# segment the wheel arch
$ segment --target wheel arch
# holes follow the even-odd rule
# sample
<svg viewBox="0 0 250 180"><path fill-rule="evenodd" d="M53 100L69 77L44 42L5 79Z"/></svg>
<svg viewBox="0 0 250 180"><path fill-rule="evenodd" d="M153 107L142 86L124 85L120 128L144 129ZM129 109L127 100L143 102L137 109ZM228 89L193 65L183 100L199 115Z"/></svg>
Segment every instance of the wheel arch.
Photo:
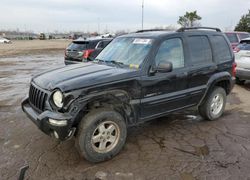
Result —
<svg viewBox="0 0 250 180"><path fill-rule="evenodd" d="M209 94L216 86L221 87L225 90L227 96L231 92L232 88L234 83L233 84L232 78L229 72L220 72L222 73L213 74L215 75L211 76L207 84L207 88L204 95L200 101L199 105L201 105L207 97Z"/></svg>
<svg viewBox="0 0 250 180"><path fill-rule="evenodd" d="M123 90L113 90L109 91L104 91L96 94L90 95L81 100L80 98L79 102L84 101L83 105L80 110L79 115L78 122L75 123L78 124L82 118L83 117L91 111L91 110L101 108L109 108L118 112L123 116L127 125L132 123L135 119L136 115L134 108L130 103L131 99L131 97L129 93Z"/></svg>

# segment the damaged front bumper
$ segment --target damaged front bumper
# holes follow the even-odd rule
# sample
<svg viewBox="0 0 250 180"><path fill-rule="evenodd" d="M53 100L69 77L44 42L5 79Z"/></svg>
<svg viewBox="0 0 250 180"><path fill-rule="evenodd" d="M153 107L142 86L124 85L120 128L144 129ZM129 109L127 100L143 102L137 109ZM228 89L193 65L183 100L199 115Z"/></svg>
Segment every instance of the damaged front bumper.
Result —
<svg viewBox="0 0 250 180"><path fill-rule="evenodd" d="M61 140L66 140L70 138L74 135L75 131L76 128L72 127L72 121L73 117L67 113L63 113L53 112L47 110L43 112L40 114L33 109L30 104L28 98L23 101L21 105L22 109L31 120L36 124L38 128L44 132L46 134Z"/></svg>

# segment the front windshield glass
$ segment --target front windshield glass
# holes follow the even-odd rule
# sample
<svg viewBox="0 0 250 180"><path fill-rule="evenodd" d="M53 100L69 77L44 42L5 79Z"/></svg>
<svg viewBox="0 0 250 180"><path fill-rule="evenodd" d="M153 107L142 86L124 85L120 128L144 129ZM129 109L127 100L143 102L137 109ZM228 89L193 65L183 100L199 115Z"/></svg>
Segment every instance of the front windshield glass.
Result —
<svg viewBox="0 0 250 180"><path fill-rule="evenodd" d="M107 62L118 63L121 65L127 65L131 66L131 65L136 67L139 68L141 64L147 55L152 45L152 39L138 38L120 37L122 38L117 38L112 41L96 58L97 61L102 61Z"/></svg>

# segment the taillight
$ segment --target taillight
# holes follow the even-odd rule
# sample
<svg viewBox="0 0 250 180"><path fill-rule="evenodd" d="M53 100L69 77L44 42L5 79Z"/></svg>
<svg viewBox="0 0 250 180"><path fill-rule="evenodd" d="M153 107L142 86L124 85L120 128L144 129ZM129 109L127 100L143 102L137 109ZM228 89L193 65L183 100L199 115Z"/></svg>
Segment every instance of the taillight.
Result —
<svg viewBox="0 0 250 180"><path fill-rule="evenodd" d="M237 47L235 47L233 51L236 53L237 53L241 50Z"/></svg>
<svg viewBox="0 0 250 180"><path fill-rule="evenodd" d="M236 75L236 70L237 64L234 62L232 66L232 76L235 77Z"/></svg>
<svg viewBox="0 0 250 180"><path fill-rule="evenodd" d="M88 59L91 54L94 50L95 49L87 49L89 50L85 50L83 56L84 59Z"/></svg>

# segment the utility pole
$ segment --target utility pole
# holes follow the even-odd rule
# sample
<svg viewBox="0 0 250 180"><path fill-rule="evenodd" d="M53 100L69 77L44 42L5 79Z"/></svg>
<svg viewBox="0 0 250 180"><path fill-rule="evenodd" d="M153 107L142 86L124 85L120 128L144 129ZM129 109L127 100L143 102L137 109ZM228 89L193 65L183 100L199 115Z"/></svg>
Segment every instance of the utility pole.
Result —
<svg viewBox="0 0 250 180"><path fill-rule="evenodd" d="M142 0L142 31L144 28L144 0Z"/></svg>

